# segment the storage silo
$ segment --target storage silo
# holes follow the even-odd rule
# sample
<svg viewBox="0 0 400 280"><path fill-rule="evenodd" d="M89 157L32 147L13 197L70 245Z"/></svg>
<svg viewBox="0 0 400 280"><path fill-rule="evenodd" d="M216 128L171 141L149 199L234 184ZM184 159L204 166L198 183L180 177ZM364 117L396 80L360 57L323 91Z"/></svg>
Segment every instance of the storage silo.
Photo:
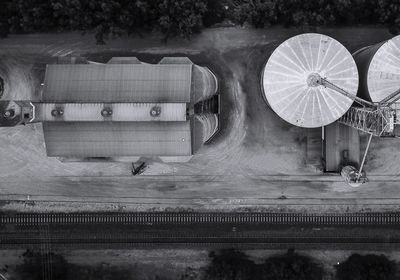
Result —
<svg viewBox="0 0 400 280"><path fill-rule="evenodd" d="M353 55L358 67L360 75L360 84L358 94L358 96L366 100L374 102L379 102L391 94L400 89L400 36L396 36L390 40L363 48L354 53Z"/></svg>
<svg viewBox="0 0 400 280"><path fill-rule="evenodd" d="M313 33L306 33L290 38L277 47L268 60L263 70L262 77L262 88L265 99L274 112L287 122L297 126L311 128L325 126L335 121L345 114L352 104L354 100L330 88L319 85L314 81L316 77L322 78L355 96L358 88L358 73L356 65L352 56L343 45L329 36Z"/></svg>

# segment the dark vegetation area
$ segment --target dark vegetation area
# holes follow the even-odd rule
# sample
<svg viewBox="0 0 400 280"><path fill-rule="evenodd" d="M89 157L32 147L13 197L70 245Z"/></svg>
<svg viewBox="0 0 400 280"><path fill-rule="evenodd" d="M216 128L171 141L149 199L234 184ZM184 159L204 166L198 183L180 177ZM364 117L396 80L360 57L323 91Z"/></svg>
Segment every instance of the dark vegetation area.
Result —
<svg viewBox="0 0 400 280"><path fill-rule="evenodd" d="M23 255L23 263L16 267L17 279L41 280L43 279L72 280L111 280L115 279L122 280L133 280L135 279L129 269L124 267L114 266L107 264L102 264L95 266L82 266L68 263L62 255L53 253L44 253L27 250Z"/></svg>
<svg viewBox="0 0 400 280"><path fill-rule="evenodd" d="M4 82L3 78L0 77L0 98L3 96L4 92Z"/></svg>
<svg viewBox="0 0 400 280"><path fill-rule="evenodd" d="M319 280L323 279L324 272L320 265L315 262L310 258L297 254L293 250L289 250L286 254L271 257L267 259L261 264L257 264L241 252L233 250L223 250L218 254L212 253L210 254L211 262L204 275L204 280L251 280L255 279L262 280Z"/></svg>
<svg viewBox="0 0 400 280"><path fill-rule="evenodd" d="M264 260L262 263L256 263L248 258L244 253L234 250L224 250L217 254L212 252L210 255L211 261L204 274L203 280L250 280L254 279L263 280L319 280L324 279L324 271L321 265L316 262L311 258L297 254L292 250L288 250L287 254L273 256ZM336 266L336 280L393 280L398 279L397 264L383 255L377 255L371 254L365 255L353 254L347 260Z"/></svg>
<svg viewBox="0 0 400 280"><path fill-rule="evenodd" d="M370 254L366 255L352 254L346 261L341 263L336 267L338 280L356 280L360 279L367 280L393 280L398 279L397 266L395 262L390 260L384 255L376 255Z"/></svg>
<svg viewBox="0 0 400 280"><path fill-rule="evenodd" d="M284 254L272 256L259 263L255 262L242 252L232 249L209 253L210 261L201 273L189 267L179 280L194 280L198 279L207 280L317 280L324 279L325 273L321 265L309 257L301 255L290 249ZM101 264L94 266L87 266L68 263L62 255L54 253L45 253L28 250L22 256L23 262L15 268L16 274L12 279L22 279L39 280L43 279L72 280L109 280L113 279L124 280L132 280L139 279L130 266L116 266L108 264ZM393 280L398 279L397 264L383 255L377 255L371 254L365 255L353 254L345 261L336 266L336 280ZM155 280L172 280L168 275L156 276Z"/></svg>
<svg viewBox="0 0 400 280"><path fill-rule="evenodd" d="M151 1L143 0L7 0L3 0L0 12L0 33L3 37L10 33L56 32L76 30L81 31L94 31L98 43L103 43L108 35L117 36L124 34L140 34L145 31L156 30L164 34L166 39L171 36L180 36L188 38L195 32L199 31L203 27L202 19L207 9L207 3L203 0L155 0Z"/></svg>
<svg viewBox="0 0 400 280"><path fill-rule="evenodd" d="M144 0L2 0L0 6L0 36L5 37L9 34L40 32L84 31L94 31L98 43L104 43L109 36L132 35L140 35L144 32L155 31L161 32L166 40L171 37L178 36L189 39L193 33L199 32L202 28L226 21L236 24L242 25L247 23L258 28L278 24L286 26L319 26L369 24L382 24L388 26L393 33L398 33L400 29L400 2L396 0L298 0L154 0L150 1Z"/></svg>

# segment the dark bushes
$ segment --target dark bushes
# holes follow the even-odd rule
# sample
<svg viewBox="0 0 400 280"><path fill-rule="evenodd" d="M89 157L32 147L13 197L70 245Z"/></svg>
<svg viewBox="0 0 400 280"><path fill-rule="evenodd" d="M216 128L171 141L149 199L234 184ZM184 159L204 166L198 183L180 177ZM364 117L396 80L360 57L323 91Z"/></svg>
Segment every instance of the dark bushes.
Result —
<svg viewBox="0 0 400 280"><path fill-rule="evenodd" d="M0 78L0 98L3 96L4 92L4 80L1 76Z"/></svg>
<svg viewBox="0 0 400 280"><path fill-rule="evenodd" d="M177 0L161 0L155 12L159 13L158 20L156 26L158 26L162 33L166 35L167 39L170 35L175 36L181 36L185 38L189 38L194 32L199 32L202 26L202 18L207 9L206 3L205 1L183 0L175 1Z"/></svg>
<svg viewBox="0 0 400 280"><path fill-rule="evenodd" d="M390 29L391 33L398 34L400 30L400 3L399 1L377 0L377 13L379 16L380 22L388 25Z"/></svg>
<svg viewBox="0 0 400 280"><path fill-rule="evenodd" d="M236 21L241 24L245 22L250 23L256 27L261 27L265 25L278 23L287 26L310 25L333 25L356 24L385 24L392 25L396 23L397 15L400 10L400 2L393 0L382 0L378 1L362 0L311 0L307 1L299 0L231 0L231 7L234 12L233 15Z"/></svg>
<svg viewBox="0 0 400 280"><path fill-rule="evenodd" d="M278 280L282 279L291 280L319 280L323 279L324 272L320 265L316 263L308 257L297 254L289 250L286 254L279 256L272 257L266 260L261 266L261 275L260 279L271 280Z"/></svg>
<svg viewBox="0 0 400 280"><path fill-rule="evenodd" d="M126 267L115 266L107 264L101 264L94 266L87 266L68 263L62 255L55 253L50 253L44 254L44 253L28 250L22 255L23 259L23 263L17 266L15 270L18 277L16 279L40 280L45 279L68 280L72 279L77 280L100 280L98 279L107 280L117 279L120 280L132 280L136 279L131 271Z"/></svg>
<svg viewBox="0 0 400 280"><path fill-rule="evenodd" d="M215 24L220 23L226 18L230 17L229 16L230 11L227 10L230 0L207 0L206 3L206 7L207 9L203 17L203 24L205 27L209 27Z"/></svg>
<svg viewBox="0 0 400 280"><path fill-rule="evenodd" d="M192 33L198 31L203 27L202 18L207 9L206 0L156 0L150 1L140 0L20 0L6 1L1 10L4 15L0 23L0 34L6 35L10 33L48 32L78 30L84 31L95 30L98 43L103 43L104 39L109 35L131 34L146 30L159 30L168 37L175 36L190 37Z"/></svg>
<svg viewBox="0 0 400 280"><path fill-rule="evenodd" d="M258 279L258 272L257 265L253 261L249 260L247 256L243 253L235 250L223 250L218 254L213 253L215 252L210 253L211 263L207 268L205 274L203 278L205 280L249 280Z"/></svg>
<svg viewBox="0 0 400 280"><path fill-rule="evenodd" d="M262 27L275 24L282 24L286 26L314 25L385 24L395 33L400 32L400 2L396 0L285 0L139 0L2 0L0 6L0 37L5 37L9 33L48 32L78 30L84 31L95 30L98 43L102 43L108 35L139 34L143 31L157 30L165 34L165 38L172 36L180 36L187 38L204 27L213 25L227 19L238 24L248 23L255 27Z"/></svg>
<svg viewBox="0 0 400 280"><path fill-rule="evenodd" d="M397 267L395 262L390 260L384 255L374 255L372 254L366 255L352 254L346 261L341 263L336 267L337 271L337 276L338 280L356 280L360 279L367 280L393 280L397 279Z"/></svg>
<svg viewBox="0 0 400 280"><path fill-rule="evenodd" d="M63 280L67 279L68 264L64 257L58 254L51 253L45 254L38 252L28 250L22 255L23 259L23 263L17 266L16 270L20 279L25 279L38 280L45 279L51 274L54 279Z"/></svg>
<svg viewBox="0 0 400 280"><path fill-rule="evenodd" d="M232 20L240 24L248 23L252 25L257 28L263 27L267 25L278 23L276 11L276 3L272 0L240 0L238 1L232 1L231 7L232 11Z"/></svg>
<svg viewBox="0 0 400 280"><path fill-rule="evenodd" d="M242 252L234 250L223 250L217 254L215 253L210 253L211 262L206 268L202 279L206 280L250 280L254 279L263 280L320 280L324 279L324 271L321 265L317 263L312 259L306 256L300 255L291 250L284 254L270 257L258 264L251 260ZM336 266L336 275L335 279L340 280L393 280L398 279L397 264L383 255L377 255L371 254L365 255L353 254L345 261Z"/></svg>
<svg viewBox="0 0 400 280"><path fill-rule="evenodd" d="M212 260L205 272L203 279L212 280L251 280L255 279L262 280L279 280L283 279L290 280L321 280L323 276L323 271L321 267L308 257L299 255L290 250L285 254L272 257L267 259L261 264L257 264L250 260L248 258L244 253L233 250L224 250L217 254L210 254Z"/></svg>

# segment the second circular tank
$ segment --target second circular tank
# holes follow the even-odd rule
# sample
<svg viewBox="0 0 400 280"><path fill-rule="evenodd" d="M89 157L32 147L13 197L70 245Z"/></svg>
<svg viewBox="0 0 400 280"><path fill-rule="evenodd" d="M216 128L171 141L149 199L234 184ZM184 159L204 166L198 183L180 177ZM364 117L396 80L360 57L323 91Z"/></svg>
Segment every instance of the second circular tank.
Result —
<svg viewBox="0 0 400 280"><path fill-rule="evenodd" d="M400 89L400 36L397 36L387 41L363 48L354 53L353 55L358 67L360 75L360 85L358 93L358 96L366 100L374 102L379 102L392 93Z"/></svg>

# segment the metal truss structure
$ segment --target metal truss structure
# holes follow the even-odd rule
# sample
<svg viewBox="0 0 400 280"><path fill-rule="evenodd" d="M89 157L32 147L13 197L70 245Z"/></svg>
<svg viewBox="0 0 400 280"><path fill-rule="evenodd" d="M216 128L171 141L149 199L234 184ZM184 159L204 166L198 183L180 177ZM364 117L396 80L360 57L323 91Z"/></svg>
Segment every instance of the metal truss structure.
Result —
<svg viewBox="0 0 400 280"><path fill-rule="evenodd" d="M378 107L374 108L368 107L354 107L354 106L349 109L347 113L339 119L339 122L346 125L377 137L395 137L394 128L396 116L396 110L390 107Z"/></svg>
<svg viewBox="0 0 400 280"><path fill-rule="evenodd" d="M399 108L396 108L397 104L396 101L400 100L400 89L394 92L378 103L373 103L352 95L343 89L323 78L317 74L312 74L309 80L316 86L323 86L334 90L351 99L356 103L359 104L359 107L353 106L348 110L346 114L339 119L339 122L374 136L381 137L397 137L395 131L395 127L398 116L400 117L400 112Z"/></svg>
<svg viewBox="0 0 400 280"><path fill-rule="evenodd" d="M378 103L373 103L352 95L343 89L323 78L317 74L311 74L308 79L310 86L323 86L331 89L353 100L358 106L352 106L338 121L341 123L369 134L369 140L360 166L358 170L353 166L347 166L343 168L341 174L349 185L355 187L367 182L366 174L363 169L371 142L373 136L382 137L397 137L395 128L399 123L397 123L398 115L400 119L400 111L399 104L397 102L400 98L400 89L389 95Z"/></svg>

